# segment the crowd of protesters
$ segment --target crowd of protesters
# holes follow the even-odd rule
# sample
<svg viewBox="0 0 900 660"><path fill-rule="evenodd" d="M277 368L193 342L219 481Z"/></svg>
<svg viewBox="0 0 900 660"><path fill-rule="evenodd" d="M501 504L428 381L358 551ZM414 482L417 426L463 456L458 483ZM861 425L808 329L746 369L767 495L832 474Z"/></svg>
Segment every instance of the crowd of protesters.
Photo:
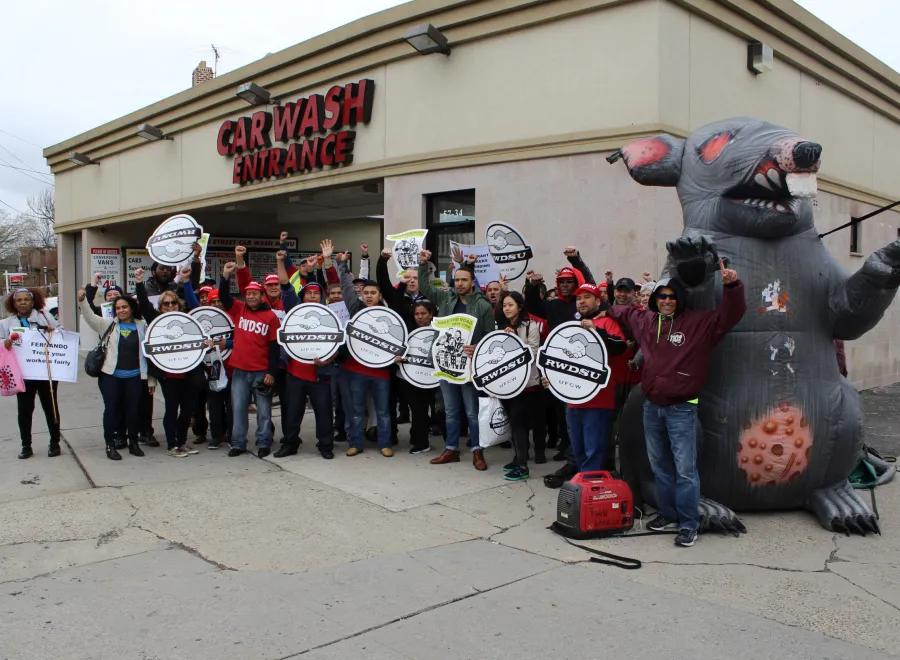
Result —
<svg viewBox="0 0 900 660"><path fill-rule="evenodd" d="M648 271L638 280L605 272L605 281L597 282L576 248L571 245L550 289L540 273L528 271L521 291L511 290L509 281L477 282L473 260L464 260L456 249L446 288L435 285L429 251L421 252L419 269L408 269L393 283L388 268L392 250L380 251L370 279L368 246L363 243L358 278L351 273L348 253L335 253L330 239L320 242L321 253L294 265L287 251L287 234L282 232L276 272L255 283L246 262L247 248L236 246L234 261L226 263L218 281L199 282L201 246L195 244L191 263L179 269L155 263L149 272L135 270L136 294L133 298L114 285L104 290L103 301L113 304L111 319L96 305L98 278L78 293L78 306L87 326L107 344L98 385L104 402L103 429L107 458L121 461L120 449L140 458L145 447L159 447L152 423L156 388L161 390L164 408L162 427L168 456L181 458L227 445L229 458L247 454L248 415L256 408L256 456L268 457L274 444L273 399L280 401L282 437L274 458L297 454L301 446L300 429L308 402L315 419L315 447L323 459L334 459L336 444L346 443L346 457L358 456L374 443L383 457L392 457L398 442L398 424L410 423L410 454L430 453L433 439L443 436L443 451L429 461L436 466L459 462L461 439L466 436L475 470L489 469L479 439L479 399L485 397L470 383L441 382L438 389L419 388L398 375L398 365L375 369L359 363L343 345L331 359L308 364L291 359L276 341L283 316L299 303L345 303L350 316L367 307L386 306L397 313L410 330L431 325L432 319L462 312L478 319L471 340L461 351L470 358L481 336L498 329L518 335L534 355L551 330L571 320L598 334L606 346L612 381L592 399L580 404L565 404L553 395L533 364L524 392L502 402L510 421L513 460L503 467L505 480L529 479L529 461L547 463L547 449L557 450L551 459L564 465L544 479L547 486L558 487L577 473L614 468L616 420L633 385L643 383L645 433L659 498L659 514L648 526L655 530L678 526L677 544L692 546L698 526L699 484L696 461L697 400L712 347L741 319L745 309L743 290L735 272L722 266L723 300L716 311L685 310L685 293L676 279L653 282ZM167 373L145 358L140 348L148 326L158 315L212 305L225 311L235 323L233 339L206 343L231 352L225 363L229 385L218 392L207 387L207 362L187 373ZM36 395L41 401L50 431L49 456L60 455L59 414L55 399L56 383L29 382L18 403L23 459L31 456L31 423ZM9 348L11 328L58 324L44 313L41 294L23 288L7 299L9 318L0 323L0 336ZM232 276L236 279L239 296L232 295Z"/></svg>

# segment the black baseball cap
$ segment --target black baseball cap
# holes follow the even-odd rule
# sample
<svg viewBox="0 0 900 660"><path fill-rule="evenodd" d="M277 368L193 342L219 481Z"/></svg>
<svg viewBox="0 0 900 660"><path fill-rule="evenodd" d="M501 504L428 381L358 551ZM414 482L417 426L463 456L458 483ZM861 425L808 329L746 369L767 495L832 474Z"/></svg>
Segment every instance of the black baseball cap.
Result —
<svg viewBox="0 0 900 660"><path fill-rule="evenodd" d="M618 280L615 285L615 289L625 288L631 290L635 290L635 282L631 278L623 277Z"/></svg>

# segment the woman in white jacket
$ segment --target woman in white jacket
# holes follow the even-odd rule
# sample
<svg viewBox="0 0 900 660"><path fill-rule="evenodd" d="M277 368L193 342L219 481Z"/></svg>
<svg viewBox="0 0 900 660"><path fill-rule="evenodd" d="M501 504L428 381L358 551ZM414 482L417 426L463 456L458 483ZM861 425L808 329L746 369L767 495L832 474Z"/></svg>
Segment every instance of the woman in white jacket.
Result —
<svg viewBox="0 0 900 660"><path fill-rule="evenodd" d="M49 440L48 457L60 456L60 429L58 404L56 399L58 382L43 380L25 380L25 391L17 394L18 422L22 444L22 449L18 459L27 459L33 455L32 444L32 424L36 395L40 400L49 432ZM59 324L51 315L44 311L45 303L44 297L39 289L20 288L14 291L5 301L4 306L9 316L0 321L0 337L7 349L11 349L13 341L10 336L15 329L58 328Z"/></svg>
<svg viewBox="0 0 900 660"><path fill-rule="evenodd" d="M515 397L500 400L507 413L512 432L516 458L504 467L506 481L521 481L529 478L528 458L529 444L529 434L533 426L531 422L535 411L543 404L540 376L536 366L533 362L525 390ZM525 307L525 301L521 293L503 291L495 311L495 317L498 329L517 335L527 344L533 355L537 353L540 343L540 330L538 324L531 321ZM536 462L545 462L545 458L536 451Z"/></svg>
<svg viewBox="0 0 900 660"><path fill-rule="evenodd" d="M115 446L115 437L121 415L125 416L129 446L129 454L140 457L145 455L138 444L140 423L141 401L144 390L144 381L148 380L147 363L140 348L145 334L146 324L142 318L136 302L130 297L116 298L114 308L115 318L111 319L96 315L91 309L83 289L78 292L78 303L85 323L102 337L108 335L107 351L98 381L100 391L104 401L103 426L107 457L111 460L122 460Z"/></svg>

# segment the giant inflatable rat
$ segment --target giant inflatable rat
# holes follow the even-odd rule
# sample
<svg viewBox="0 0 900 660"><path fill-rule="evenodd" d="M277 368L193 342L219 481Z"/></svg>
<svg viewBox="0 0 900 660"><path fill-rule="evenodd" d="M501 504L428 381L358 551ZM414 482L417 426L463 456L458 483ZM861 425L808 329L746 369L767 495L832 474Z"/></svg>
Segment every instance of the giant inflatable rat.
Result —
<svg viewBox="0 0 900 660"><path fill-rule="evenodd" d="M848 277L826 249L815 230L812 203L822 148L787 129L755 119L735 118L704 126L685 140L664 136L640 140L620 150L631 177L645 186L675 186L683 209L685 229L681 237L667 245L669 257L662 277L678 276L688 288L688 307L713 310L721 296L718 255L737 271L745 287L748 309L743 319L716 348L698 408L702 433L699 457L702 495L701 526L729 529L743 528L729 508L744 510L810 508L826 528L844 532L879 531L874 515L846 481L862 454L861 406L856 390L838 371L832 339L855 340L878 324L900 285L900 240L873 253L856 273ZM623 445L644 445L643 429L633 407L643 404L639 390L628 401L622 433Z"/></svg>

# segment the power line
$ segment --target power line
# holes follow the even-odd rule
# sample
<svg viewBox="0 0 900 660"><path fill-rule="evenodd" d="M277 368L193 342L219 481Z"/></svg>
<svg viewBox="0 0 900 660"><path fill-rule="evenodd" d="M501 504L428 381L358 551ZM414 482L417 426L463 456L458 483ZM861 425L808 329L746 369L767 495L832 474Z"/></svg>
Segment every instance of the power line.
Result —
<svg viewBox="0 0 900 660"><path fill-rule="evenodd" d="M21 215L26 215L21 211L20 211L14 207L7 203L1 199L0 198L0 202L17 213Z"/></svg>
<svg viewBox="0 0 900 660"><path fill-rule="evenodd" d="M30 172L44 176L50 176L49 174L25 167L19 167L11 164L7 161L3 160L0 166L9 167L9 168L27 172Z"/></svg>
<svg viewBox="0 0 900 660"><path fill-rule="evenodd" d="M45 174L45 173L32 169L30 164L18 157L17 155L1 144L0 145L0 149L3 149L5 151L18 161L24 165L32 171L41 174Z"/></svg>
<svg viewBox="0 0 900 660"><path fill-rule="evenodd" d="M43 150L43 147L11 133L0 129L0 133L7 135L15 139L19 140L37 148Z"/></svg>
<svg viewBox="0 0 900 660"><path fill-rule="evenodd" d="M39 179L29 174L21 168L14 166L0 156L0 162L13 169L17 171L21 174L33 180L41 183L45 185L49 185L55 187L54 184L44 179Z"/></svg>

